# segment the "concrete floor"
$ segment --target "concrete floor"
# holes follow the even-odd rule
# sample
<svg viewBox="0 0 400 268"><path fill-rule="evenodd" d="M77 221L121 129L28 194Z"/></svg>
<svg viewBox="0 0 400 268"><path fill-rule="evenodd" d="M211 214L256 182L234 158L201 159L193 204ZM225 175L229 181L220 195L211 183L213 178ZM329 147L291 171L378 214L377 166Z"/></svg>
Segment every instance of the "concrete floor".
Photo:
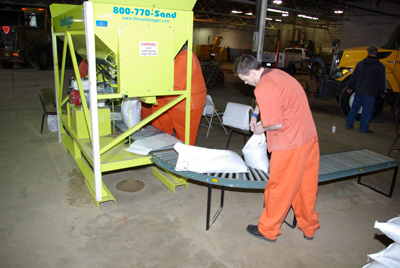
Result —
<svg viewBox="0 0 400 268"><path fill-rule="evenodd" d="M226 189L224 209L209 231L205 231L207 186L191 181L188 189L178 188L175 195L152 175L150 166L129 169L104 175L103 180L118 202L116 207L111 203L103 203L97 210L84 186L82 177L75 163L58 141L58 135L49 131L46 123L44 133L40 134L42 110L38 97L39 89L50 86L54 88L53 72L14 68L10 70L0 69L0 78L2 82L0 89L0 160L0 267L240 267L361 267L367 263L367 255L382 250L391 242L374 227L374 221L386 221L399 215L400 202L400 182L395 186L394 197L390 199L356 183L356 177L320 185L316 204L321 226L313 241L306 241L298 228L292 229L284 224L277 242L272 244L250 236L245 229L248 224L257 224L262 209L263 191L244 191L237 189ZM321 154L364 148L386 155L395 136L394 117L386 106L381 115L370 124L374 134L362 134L355 130L349 131L344 128L345 117L341 112L336 100L324 101L309 97L310 104L318 131ZM226 79L224 87L216 87L208 91L217 106L223 110L227 102L250 103L252 91L232 75L229 64L223 66ZM200 128L197 146L224 149L227 136L218 125L211 132L209 138L205 139L206 129ZM386 191L392 175L392 170L366 176L364 180ZM118 183L129 178L145 182L145 187L141 191L130 193L115 189ZM242 136L234 136L229 149L240 153L243 143ZM216 211L219 205L220 189L214 189L212 212ZM390 156L400 161L400 154L395 150ZM330 129L335 123L338 131L333 135ZM66 77L73 76L72 70L68 70ZM311 89L317 88L312 80L310 84ZM308 75L295 75L308 79ZM293 219L290 211L287 220Z"/></svg>

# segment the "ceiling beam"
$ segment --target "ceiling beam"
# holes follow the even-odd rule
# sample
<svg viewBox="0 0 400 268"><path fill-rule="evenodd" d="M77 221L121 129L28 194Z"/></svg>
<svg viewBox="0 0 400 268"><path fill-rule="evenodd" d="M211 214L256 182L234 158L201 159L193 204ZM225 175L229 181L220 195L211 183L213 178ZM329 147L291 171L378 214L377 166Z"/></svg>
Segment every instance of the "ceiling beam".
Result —
<svg viewBox="0 0 400 268"><path fill-rule="evenodd" d="M346 7L348 7L362 10L370 12L375 13L382 15L389 16L393 17L400 18L400 15L392 14L387 13L376 10L374 10L370 9L357 6L349 4L345 4Z"/></svg>

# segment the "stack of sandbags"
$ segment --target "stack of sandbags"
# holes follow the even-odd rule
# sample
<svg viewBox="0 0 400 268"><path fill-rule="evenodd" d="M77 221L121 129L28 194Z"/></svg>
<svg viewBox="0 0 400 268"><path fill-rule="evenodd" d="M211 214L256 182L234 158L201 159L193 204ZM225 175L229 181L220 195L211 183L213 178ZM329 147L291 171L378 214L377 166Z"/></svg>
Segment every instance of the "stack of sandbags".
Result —
<svg viewBox="0 0 400 268"><path fill-rule="evenodd" d="M369 260L373 261L366 265L362 268L377 268L381 267L394 268L400 268L400 217L395 217L397 218L392 219L385 223L381 223L376 221L374 227L377 228L387 236L394 241L394 242L385 249L377 253L368 255Z"/></svg>

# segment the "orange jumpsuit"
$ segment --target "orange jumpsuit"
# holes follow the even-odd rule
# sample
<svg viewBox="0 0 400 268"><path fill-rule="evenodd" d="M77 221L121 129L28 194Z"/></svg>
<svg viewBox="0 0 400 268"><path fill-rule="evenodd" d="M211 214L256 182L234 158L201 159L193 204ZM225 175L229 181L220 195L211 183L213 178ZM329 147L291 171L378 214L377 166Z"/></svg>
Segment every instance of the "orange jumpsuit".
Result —
<svg viewBox="0 0 400 268"><path fill-rule="evenodd" d="M152 109L151 104L143 103L141 103L141 118L142 120L148 116L152 114Z"/></svg>
<svg viewBox="0 0 400 268"><path fill-rule="evenodd" d="M319 146L317 132L305 92L300 84L291 76L280 70L265 69L255 89L255 94L260 111L261 120L264 127L282 124L282 128L274 131L267 131L267 139L268 149L272 154L270 164L270 177L265 189L264 196L265 207L259 220L258 229L266 238L273 240L281 233L280 228L291 206L297 219L298 226L307 237L313 237L315 232L319 227L319 216L315 209L318 184L319 158Z"/></svg>
<svg viewBox="0 0 400 268"><path fill-rule="evenodd" d="M88 74L88 61L85 59L83 59L79 65L78 67L80 74L81 78L83 78L87 76Z"/></svg>
<svg viewBox="0 0 400 268"><path fill-rule="evenodd" d="M190 145L195 145L203 110L206 100L207 90L203 76L200 63L197 57L192 52L192 73L191 96L190 136ZM185 114L186 100L183 100L172 108L167 111L153 121L152 125L165 132L172 135L174 130L178 139L185 141ZM187 50L183 50L177 55L174 62L174 90L186 90L187 58ZM159 109L163 106L177 97L178 96L166 96L164 97L157 97L158 105L152 105L153 112Z"/></svg>

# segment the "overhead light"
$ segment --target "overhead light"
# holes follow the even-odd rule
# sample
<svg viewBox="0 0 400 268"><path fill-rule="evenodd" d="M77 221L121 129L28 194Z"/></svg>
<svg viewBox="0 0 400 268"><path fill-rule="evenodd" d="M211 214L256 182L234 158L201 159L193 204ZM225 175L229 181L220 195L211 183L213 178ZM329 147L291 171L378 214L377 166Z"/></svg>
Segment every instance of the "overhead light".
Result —
<svg viewBox="0 0 400 268"><path fill-rule="evenodd" d="M318 20L318 18L317 17L313 17L302 14L299 14L298 17L300 17L314 20Z"/></svg>
<svg viewBox="0 0 400 268"><path fill-rule="evenodd" d="M242 11L232 10L231 13L239 14L244 13Z"/></svg>
<svg viewBox="0 0 400 268"><path fill-rule="evenodd" d="M278 10L278 9L267 8L268 11L272 12L281 13L283 17L284 16L286 17L289 16L289 12L287 11Z"/></svg>
<svg viewBox="0 0 400 268"><path fill-rule="evenodd" d="M249 13L245 13L245 15L249 15L250 16L254 14L251 12L247 12Z"/></svg>
<svg viewBox="0 0 400 268"><path fill-rule="evenodd" d="M285 11L280 10L269 8L267 8L267 10L272 12L283 13L287 11Z"/></svg>
<svg viewBox="0 0 400 268"><path fill-rule="evenodd" d="M281 22L283 20L279 19L275 19L275 21Z"/></svg>
<svg viewBox="0 0 400 268"><path fill-rule="evenodd" d="M266 20L268 20L272 21L274 19L266 17Z"/></svg>
<svg viewBox="0 0 400 268"><path fill-rule="evenodd" d="M334 10L335 14L342 14L343 12L343 10L335 10L335 12Z"/></svg>
<svg viewBox="0 0 400 268"><path fill-rule="evenodd" d="M282 0L274 0L273 3L276 4L281 4L282 2Z"/></svg>

